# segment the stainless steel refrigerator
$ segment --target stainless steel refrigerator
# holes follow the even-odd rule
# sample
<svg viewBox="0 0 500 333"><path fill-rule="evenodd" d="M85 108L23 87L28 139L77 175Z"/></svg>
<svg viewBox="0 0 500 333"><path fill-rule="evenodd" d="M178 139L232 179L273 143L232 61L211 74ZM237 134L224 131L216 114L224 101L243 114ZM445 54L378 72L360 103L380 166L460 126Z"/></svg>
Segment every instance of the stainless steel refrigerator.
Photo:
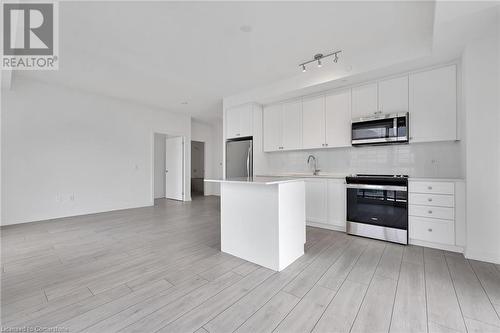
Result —
<svg viewBox="0 0 500 333"><path fill-rule="evenodd" d="M237 178L244 177L249 178L253 177L253 142L252 137L248 137L244 138L232 139L226 141L226 178Z"/></svg>

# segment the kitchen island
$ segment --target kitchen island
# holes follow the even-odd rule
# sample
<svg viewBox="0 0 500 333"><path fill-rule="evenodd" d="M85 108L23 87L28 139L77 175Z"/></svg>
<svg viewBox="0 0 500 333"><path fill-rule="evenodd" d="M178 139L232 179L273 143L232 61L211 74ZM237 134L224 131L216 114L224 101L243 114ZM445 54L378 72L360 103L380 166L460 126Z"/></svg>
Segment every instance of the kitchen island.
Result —
<svg viewBox="0 0 500 333"><path fill-rule="evenodd" d="M252 178L237 178L217 180L204 180L208 182L221 183L221 251L238 257L273 270L281 271L304 254L305 232L305 182L301 179L273 177L254 177Z"/></svg>

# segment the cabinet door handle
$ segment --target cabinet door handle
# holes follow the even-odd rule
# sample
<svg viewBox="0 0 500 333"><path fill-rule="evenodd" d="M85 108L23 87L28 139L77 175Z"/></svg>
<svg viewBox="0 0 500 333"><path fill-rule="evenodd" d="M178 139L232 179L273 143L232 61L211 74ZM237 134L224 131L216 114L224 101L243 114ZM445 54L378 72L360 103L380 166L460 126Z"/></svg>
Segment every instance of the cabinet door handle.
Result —
<svg viewBox="0 0 500 333"><path fill-rule="evenodd" d="M236 136L240 136L239 132L238 134L237 132Z"/></svg>
<svg viewBox="0 0 500 333"><path fill-rule="evenodd" d="M431 202L434 200L432 198L428 198L428 201Z"/></svg>
<svg viewBox="0 0 500 333"><path fill-rule="evenodd" d="M428 228L428 231L431 232L434 230L432 228Z"/></svg>
<svg viewBox="0 0 500 333"><path fill-rule="evenodd" d="M434 212L431 210L429 210L428 213L431 214Z"/></svg>
<svg viewBox="0 0 500 333"><path fill-rule="evenodd" d="M328 147L328 143L326 143L325 146Z"/></svg>
<svg viewBox="0 0 500 333"><path fill-rule="evenodd" d="M432 186L428 186L428 190L432 190Z"/></svg>

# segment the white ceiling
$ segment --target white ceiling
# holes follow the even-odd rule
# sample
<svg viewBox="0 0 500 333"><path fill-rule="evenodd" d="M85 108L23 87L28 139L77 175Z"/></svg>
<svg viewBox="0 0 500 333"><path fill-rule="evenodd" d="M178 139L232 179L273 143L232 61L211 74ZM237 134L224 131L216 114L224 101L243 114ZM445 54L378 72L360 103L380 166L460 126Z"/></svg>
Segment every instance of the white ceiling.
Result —
<svg viewBox="0 0 500 333"><path fill-rule="evenodd" d="M425 1L409 2L137 2L60 2L60 71L27 71L20 74L141 103L173 111L186 112L206 121L221 116L223 97L279 80L299 75L298 63L310 59L316 53L340 49L344 50L340 65L330 64L314 71L328 71L345 70L349 66L362 66L382 56L388 56L392 62L428 52L432 45L432 27L434 16L434 3ZM251 32L241 32L241 26L251 26Z"/></svg>

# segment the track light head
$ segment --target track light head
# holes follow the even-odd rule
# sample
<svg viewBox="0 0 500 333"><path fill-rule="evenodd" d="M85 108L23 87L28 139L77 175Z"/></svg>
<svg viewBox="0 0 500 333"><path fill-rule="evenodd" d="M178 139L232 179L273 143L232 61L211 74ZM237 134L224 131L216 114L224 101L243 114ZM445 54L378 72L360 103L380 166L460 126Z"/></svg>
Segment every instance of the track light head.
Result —
<svg viewBox="0 0 500 333"><path fill-rule="evenodd" d="M318 67L322 67L322 59L327 57L334 56L334 61L332 62L337 63L339 59L338 54L342 52L342 50L339 50L335 51L325 55L320 53L314 55L313 59L302 63L298 66L302 68L302 72L306 72L306 65L307 65L311 63L316 62Z"/></svg>

